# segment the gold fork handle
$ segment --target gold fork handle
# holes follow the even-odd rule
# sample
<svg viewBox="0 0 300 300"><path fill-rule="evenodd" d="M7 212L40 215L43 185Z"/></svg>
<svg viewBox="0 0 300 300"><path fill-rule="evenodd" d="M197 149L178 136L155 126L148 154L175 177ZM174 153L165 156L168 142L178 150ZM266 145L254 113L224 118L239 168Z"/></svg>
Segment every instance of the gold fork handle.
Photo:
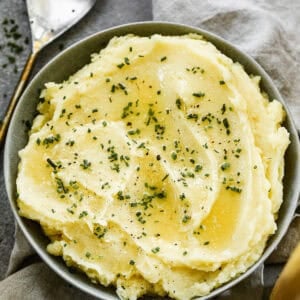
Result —
<svg viewBox="0 0 300 300"><path fill-rule="evenodd" d="M35 52L30 54L25 65L22 73L18 83L15 89L10 101L6 112L0 128L0 147L4 144L6 133L16 105L24 89L32 69L35 59L37 55L37 52Z"/></svg>

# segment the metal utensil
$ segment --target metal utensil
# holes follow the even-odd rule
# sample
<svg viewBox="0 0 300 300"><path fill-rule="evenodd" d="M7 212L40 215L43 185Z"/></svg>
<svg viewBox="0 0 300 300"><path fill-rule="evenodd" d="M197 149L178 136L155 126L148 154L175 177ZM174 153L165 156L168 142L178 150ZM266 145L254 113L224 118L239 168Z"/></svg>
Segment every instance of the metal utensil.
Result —
<svg viewBox="0 0 300 300"><path fill-rule="evenodd" d="M19 98L23 91L33 66L33 64L40 50L58 37L80 20L93 6L97 0L26 0L27 9L30 22L31 35L32 39L32 46L31 53L29 56L25 65L19 81L12 96L0 129L0 145L2 145L5 139L6 132L14 110Z"/></svg>

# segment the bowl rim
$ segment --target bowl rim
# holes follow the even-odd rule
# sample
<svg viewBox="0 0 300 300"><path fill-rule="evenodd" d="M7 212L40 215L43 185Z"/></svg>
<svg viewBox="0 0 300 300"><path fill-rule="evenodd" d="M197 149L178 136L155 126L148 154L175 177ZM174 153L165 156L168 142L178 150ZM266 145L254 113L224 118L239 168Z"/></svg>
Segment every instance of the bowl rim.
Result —
<svg viewBox="0 0 300 300"><path fill-rule="evenodd" d="M52 270L62 278L80 290L99 299L118 299L114 296L103 295L99 295L100 291L83 282L78 279L71 278L69 274L55 265L49 254L36 242L28 231L23 219L18 213L16 207L16 199L10 193L10 184L9 179L10 171L8 162L10 158L9 154L11 146L9 142L13 134L12 124L14 123L19 107L26 97L26 93L34 83L39 81L39 78L43 72L47 72L48 67L61 56L89 40L102 35L124 30L129 34L131 30L141 27L161 26L165 27L172 27L192 33L196 33L204 36L204 38L214 44L217 42L223 45L228 49L232 50L252 65L257 72L256 73L264 79L271 88L276 96L276 99L281 102L287 114L291 129L289 133L294 136L298 134L290 111L287 104L282 97L270 77L262 67L249 55L230 42L215 34L199 27L179 23L162 21L142 21L123 24L107 28L99 31L77 41L49 60L35 75L31 80L20 98L15 110L9 127L5 144L4 155L4 169L5 185L8 196L11 209L18 224L26 238L37 253L48 266ZM250 275L261 265L274 250L282 239L288 229L289 225L293 218L300 192L300 184L295 188L288 212L285 216L283 224L280 224L283 228L276 238L272 240L271 245L266 245L263 253L255 263L243 273L211 291L208 295L195 298L196 299L210 299L233 287ZM297 158L299 162L300 145L299 139L294 139L296 150ZM298 163L295 174L297 178L300 178L300 166ZM162 33L158 32L157 34L167 35ZM230 55L226 54L229 57L234 60ZM183 35L183 33L179 33L178 35ZM102 45L99 50L103 49Z"/></svg>

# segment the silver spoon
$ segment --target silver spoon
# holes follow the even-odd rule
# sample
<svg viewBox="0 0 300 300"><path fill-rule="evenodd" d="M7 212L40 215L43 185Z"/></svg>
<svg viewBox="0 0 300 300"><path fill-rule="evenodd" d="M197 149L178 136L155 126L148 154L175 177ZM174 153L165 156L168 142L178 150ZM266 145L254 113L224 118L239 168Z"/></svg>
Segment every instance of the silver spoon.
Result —
<svg viewBox="0 0 300 300"><path fill-rule="evenodd" d="M32 39L32 47L31 52L25 65L21 76L10 101L4 118L0 128L0 146L4 142L8 126L19 98L22 94L36 58L41 49L58 37L80 20L93 6L97 0L26 0L27 9L30 22L31 35Z"/></svg>

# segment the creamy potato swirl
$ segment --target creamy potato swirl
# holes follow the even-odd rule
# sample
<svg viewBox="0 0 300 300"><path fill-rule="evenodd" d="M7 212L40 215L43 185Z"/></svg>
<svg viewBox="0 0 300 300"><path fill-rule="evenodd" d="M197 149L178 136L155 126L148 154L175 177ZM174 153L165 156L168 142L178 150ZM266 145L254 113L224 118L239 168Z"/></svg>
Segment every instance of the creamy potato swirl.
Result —
<svg viewBox="0 0 300 300"><path fill-rule="evenodd" d="M93 280L104 285L115 285L120 299L135 299L145 294L168 295L176 299L185 299L208 294L211 290L235 277L251 266L261 256L268 237L276 231L275 219L282 200L283 156L289 142L288 132L280 125L285 115L281 105L277 100L270 101L259 89L259 77L247 75L242 66L224 55L211 44L197 35L140 37L129 35L112 39L107 47L92 57L92 61L63 83L48 83L42 94L27 146L19 152L21 159L17 181L19 211L22 216L38 221L51 241L47 249L51 254L62 256L67 264L81 269Z"/></svg>

